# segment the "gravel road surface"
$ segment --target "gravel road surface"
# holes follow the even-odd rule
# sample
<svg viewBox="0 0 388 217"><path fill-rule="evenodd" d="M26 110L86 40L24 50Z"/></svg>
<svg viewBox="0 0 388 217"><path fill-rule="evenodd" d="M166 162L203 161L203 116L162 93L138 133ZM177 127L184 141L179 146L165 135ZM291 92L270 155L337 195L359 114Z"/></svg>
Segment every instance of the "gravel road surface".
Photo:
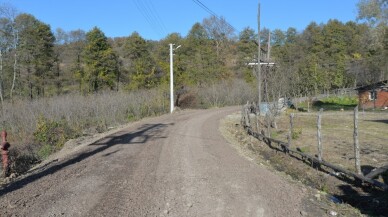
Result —
<svg viewBox="0 0 388 217"><path fill-rule="evenodd" d="M303 212L303 201L307 198L302 189L263 167L254 163L239 155L223 137L219 131L220 119L240 109L236 107L218 109L181 111L176 114L146 119L129 125L124 129L92 143L79 144L56 159L45 164L0 190L0 216L180 216L253 216L257 217L286 216L300 216Z"/></svg>

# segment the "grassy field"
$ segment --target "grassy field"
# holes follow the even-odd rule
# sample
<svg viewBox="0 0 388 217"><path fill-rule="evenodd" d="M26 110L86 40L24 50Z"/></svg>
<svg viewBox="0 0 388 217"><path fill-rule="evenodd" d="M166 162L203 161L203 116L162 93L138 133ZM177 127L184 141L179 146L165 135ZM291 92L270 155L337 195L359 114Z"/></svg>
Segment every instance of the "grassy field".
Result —
<svg viewBox="0 0 388 217"><path fill-rule="evenodd" d="M323 149L323 159L327 161L341 166L351 171L355 171L354 160L354 141L353 137L354 129L354 117L353 112L346 111L338 112L329 111L322 114L322 129L321 129ZM359 142L361 150L361 164L364 173L368 173L372 167L379 167L388 164L388 112L359 112L359 124L358 128ZM294 113L294 135L292 141L292 146L312 155L317 154L317 112L313 113ZM289 115L285 114L277 118L277 123L278 129L272 129L272 137L280 140L287 141L287 137L290 126L290 120Z"/></svg>

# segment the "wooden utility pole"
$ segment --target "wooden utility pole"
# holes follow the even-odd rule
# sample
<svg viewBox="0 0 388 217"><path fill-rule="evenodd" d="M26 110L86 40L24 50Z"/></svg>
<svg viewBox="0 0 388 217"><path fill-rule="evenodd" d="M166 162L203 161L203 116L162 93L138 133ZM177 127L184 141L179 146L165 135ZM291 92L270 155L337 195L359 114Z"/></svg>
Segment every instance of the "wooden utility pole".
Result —
<svg viewBox="0 0 388 217"><path fill-rule="evenodd" d="M260 115L260 107L262 99L261 98L261 67L260 63L261 55L261 51L260 34L260 2L259 0L258 7L258 53L257 62L258 60L257 69L257 74L258 90L258 109Z"/></svg>
<svg viewBox="0 0 388 217"><path fill-rule="evenodd" d="M268 40L267 55L267 62L270 62L270 45L271 37L271 33L269 30L268 35Z"/></svg>

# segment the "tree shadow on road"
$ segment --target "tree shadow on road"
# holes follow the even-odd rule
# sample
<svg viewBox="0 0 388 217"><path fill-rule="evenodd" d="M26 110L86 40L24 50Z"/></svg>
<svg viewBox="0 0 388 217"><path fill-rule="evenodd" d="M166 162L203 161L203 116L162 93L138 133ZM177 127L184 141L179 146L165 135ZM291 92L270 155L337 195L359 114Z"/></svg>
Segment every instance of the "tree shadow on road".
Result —
<svg viewBox="0 0 388 217"><path fill-rule="evenodd" d="M47 165L43 169L39 169L32 172L28 175L0 189L0 196L1 196L14 191L22 188L26 185L36 181L44 177L55 173L64 168L72 165L82 161L92 156L116 145L143 144L152 139L165 138L160 136L163 132L169 125L173 125L173 123L169 124L145 124L139 128L134 132L129 133L121 131L112 135L99 140L89 145L90 150L79 154L65 161Z"/></svg>

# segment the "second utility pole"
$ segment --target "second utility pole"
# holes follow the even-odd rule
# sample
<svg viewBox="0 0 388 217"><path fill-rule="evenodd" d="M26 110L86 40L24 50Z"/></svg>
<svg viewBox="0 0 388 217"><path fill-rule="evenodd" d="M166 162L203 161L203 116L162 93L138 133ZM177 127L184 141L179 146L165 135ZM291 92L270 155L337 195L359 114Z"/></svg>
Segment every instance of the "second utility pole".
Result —
<svg viewBox="0 0 388 217"><path fill-rule="evenodd" d="M260 2L259 0L258 9L258 55L257 62L258 60L257 68L257 76L258 88L258 110L260 114L261 110L260 112L261 99L261 67L260 63L261 55L261 51L260 34Z"/></svg>
<svg viewBox="0 0 388 217"><path fill-rule="evenodd" d="M170 113L172 113L174 109L174 97L173 88L174 90L173 85L173 45L175 44L169 44L170 46Z"/></svg>
<svg viewBox="0 0 388 217"><path fill-rule="evenodd" d="M181 47L181 45L178 45L175 49L173 48L174 44L169 44L170 46L170 113L172 113L174 109L174 97L173 76L173 50L175 50Z"/></svg>

